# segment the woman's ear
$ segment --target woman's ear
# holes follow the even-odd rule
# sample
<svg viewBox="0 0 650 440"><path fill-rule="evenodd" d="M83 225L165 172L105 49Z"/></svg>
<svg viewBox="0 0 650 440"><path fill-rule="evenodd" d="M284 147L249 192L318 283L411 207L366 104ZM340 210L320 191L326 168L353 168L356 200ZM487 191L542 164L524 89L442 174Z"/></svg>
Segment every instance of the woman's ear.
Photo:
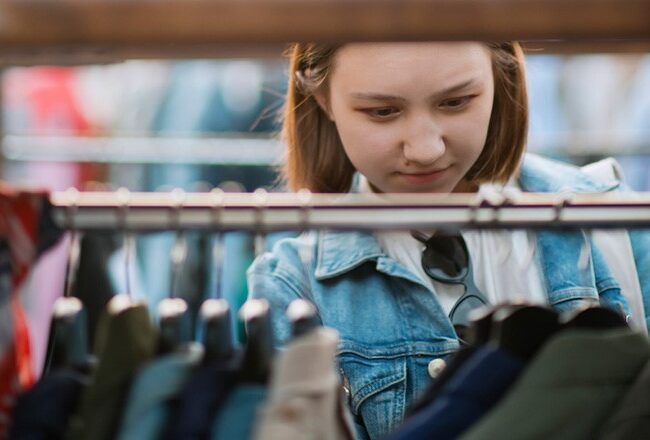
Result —
<svg viewBox="0 0 650 440"><path fill-rule="evenodd" d="M329 105L329 101L327 97L323 91L319 90L313 94L313 96L320 108L331 121L335 121Z"/></svg>

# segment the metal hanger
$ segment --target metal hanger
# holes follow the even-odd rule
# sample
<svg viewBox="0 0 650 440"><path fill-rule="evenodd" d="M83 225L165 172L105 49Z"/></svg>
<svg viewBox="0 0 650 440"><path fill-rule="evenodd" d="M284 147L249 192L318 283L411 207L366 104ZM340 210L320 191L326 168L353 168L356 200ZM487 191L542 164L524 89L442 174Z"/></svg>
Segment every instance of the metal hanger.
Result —
<svg viewBox="0 0 650 440"><path fill-rule="evenodd" d="M169 298L162 299L158 306L158 312L160 332L160 344L159 353L163 354L173 352L192 340L192 322L188 305L183 299L177 297L179 281L187 255L187 244L180 219L184 204L186 195L182 189L173 190L174 202L170 212L172 218L170 223L176 227L176 239L170 252L171 266L171 282Z"/></svg>

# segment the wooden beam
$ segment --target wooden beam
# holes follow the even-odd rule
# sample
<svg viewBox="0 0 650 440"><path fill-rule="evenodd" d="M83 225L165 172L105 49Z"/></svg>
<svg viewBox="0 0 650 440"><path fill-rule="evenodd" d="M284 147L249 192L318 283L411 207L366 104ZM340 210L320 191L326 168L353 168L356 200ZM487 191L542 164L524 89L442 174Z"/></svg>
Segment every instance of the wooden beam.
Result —
<svg viewBox="0 0 650 440"><path fill-rule="evenodd" d="M615 47L618 40L647 47L650 40L650 0L5 0L0 3L0 58L5 64L21 57L44 56L53 51L60 60L66 54L83 58L145 57L186 58L206 55L210 57L230 52L242 53L244 47L253 52L278 54L285 43L293 41L323 41L484 40L565 40L572 44L593 41L607 42Z"/></svg>

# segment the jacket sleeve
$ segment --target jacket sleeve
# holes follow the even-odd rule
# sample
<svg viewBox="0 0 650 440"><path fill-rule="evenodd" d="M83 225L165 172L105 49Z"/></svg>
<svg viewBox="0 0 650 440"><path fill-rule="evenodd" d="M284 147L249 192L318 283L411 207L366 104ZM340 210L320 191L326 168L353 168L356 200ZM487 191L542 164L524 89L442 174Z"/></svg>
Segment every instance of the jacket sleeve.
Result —
<svg viewBox="0 0 650 440"><path fill-rule="evenodd" d="M645 316L645 320L646 326L650 333L650 230L646 229L633 229L628 230L632 251L636 266L636 270L640 288ZM620 187L620 192L634 192L627 184L623 182Z"/></svg>
<svg viewBox="0 0 650 440"><path fill-rule="evenodd" d="M591 249L593 264L597 282L596 286L599 296L599 300L601 305L612 309L625 315L629 315L631 312L629 304L622 291L620 285L611 272L602 253L599 249L596 244L591 241Z"/></svg>
<svg viewBox="0 0 650 440"><path fill-rule="evenodd" d="M637 274L641 290L643 304L645 315L646 326L650 332L650 231L646 230L630 230L629 234L636 266Z"/></svg>

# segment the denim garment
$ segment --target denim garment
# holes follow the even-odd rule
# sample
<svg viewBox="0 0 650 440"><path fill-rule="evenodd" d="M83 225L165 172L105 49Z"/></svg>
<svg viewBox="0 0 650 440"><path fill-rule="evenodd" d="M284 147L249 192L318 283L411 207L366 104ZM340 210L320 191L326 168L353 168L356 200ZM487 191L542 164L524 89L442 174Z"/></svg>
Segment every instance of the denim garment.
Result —
<svg viewBox="0 0 650 440"><path fill-rule="evenodd" d="M337 329L341 337L338 352L344 382L349 383L349 403L361 438L378 438L391 432L402 422L406 409L424 390L430 382L426 367L432 359L447 357L458 348L458 341L451 323L433 294L420 278L384 253L371 233L322 231L305 234L296 239L280 240L272 251L258 258L248 271L250 297L269 299L275 316L274 331L279 346L290 336L290 327L283 315L289 303L298 297L312 301L317 307L322 324ZM537 261L549 302L556 310L561 311L598 303L627 311L628 305L597 247L592 245L592 257L586 269L578 270L578 260L587 236L581 231L540 231L537 235ZM522 166L519 184L524 191L543 192L566 190L577 192L600 192L618 189L618 182L605 183L597 182L574 167L527 154ZM641 278L641 292L648 292L650 278Z"/></svg>

